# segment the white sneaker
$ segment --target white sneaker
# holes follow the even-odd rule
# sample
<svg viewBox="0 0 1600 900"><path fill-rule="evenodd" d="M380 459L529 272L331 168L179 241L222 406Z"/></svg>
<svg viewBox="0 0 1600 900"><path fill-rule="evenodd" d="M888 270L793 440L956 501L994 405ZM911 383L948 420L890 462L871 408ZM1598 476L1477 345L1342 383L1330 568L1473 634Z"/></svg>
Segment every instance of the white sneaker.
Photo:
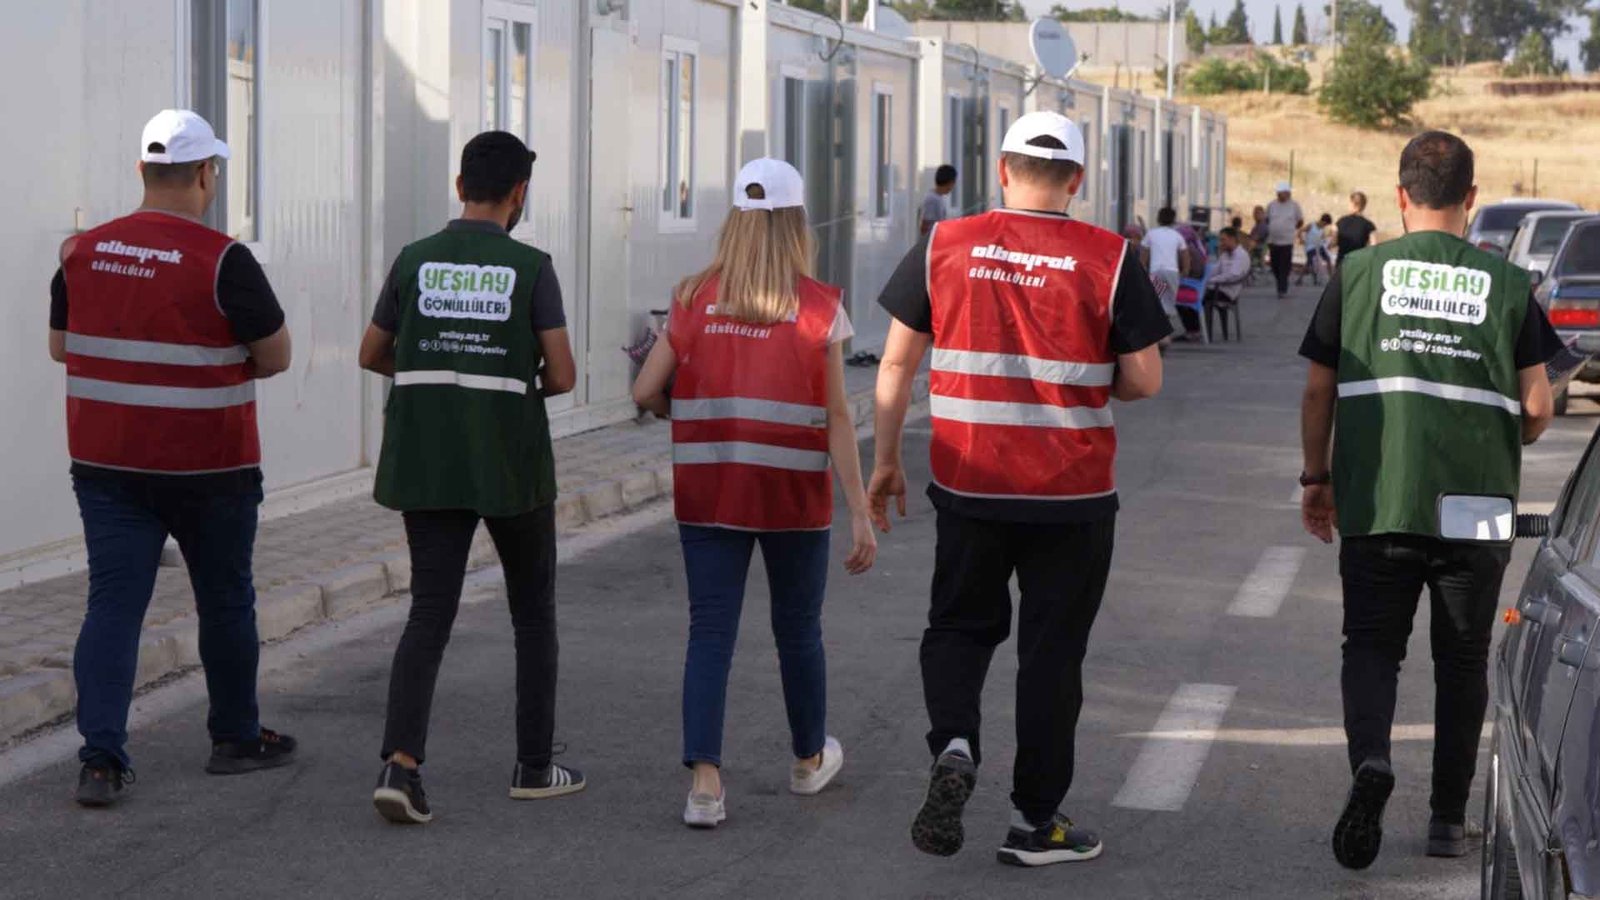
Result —
<svg viewBox="0 0 1600 900"><path fill-rule="evenodd" d="M790 789L792 793L800 795L815 795L824 789L840 771L844 761L842 746L836 738L828 736L822 749L820 767L816 769L798 761L792 766Z"/></svg>
<svg viewBox="0 0 1600 900"><path fill-rule="evenodd" d="M725 791L719 796L692 792L688 795L682 821L689 827L707 829L714 828L726 820Z"/></svg>

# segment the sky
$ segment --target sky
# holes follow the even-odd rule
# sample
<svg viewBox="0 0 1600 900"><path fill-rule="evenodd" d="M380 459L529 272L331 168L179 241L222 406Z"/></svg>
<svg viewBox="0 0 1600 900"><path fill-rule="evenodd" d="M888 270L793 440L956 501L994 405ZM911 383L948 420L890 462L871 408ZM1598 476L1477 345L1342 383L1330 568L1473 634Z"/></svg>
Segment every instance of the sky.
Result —
<svg viewBox="0 0 1600 900"><path fill-rule="evenodd" d="M1064 2L1072 9L1110 5L1114 3L1131 12L1153 13L1168 8L1163 0L1046 0L1021 0L1032 16L1043 16L1055 3ZM1279 5L1280 0L1244 0L1253 32L1257 41L1271 39L1274 6ZM1574 31L1555 42L1554 49L1558 58L1565 58L1577 65L1579 39L1587 34L1587 19L1574 19ZM1410 17L1402 0L1377 0L1387 17L1396 24L1402 43L1409 34ZM1218 22L1223 21L1233 7L1233 0L1190 0L1202 23L1207 22L1212 11L1216 11ZM1323 11L1324 0L1309 0L1305 3L1308 22L1314 34L1321 25L1325 31ZM1281 0L1285 37L1292 26L1296 0Z"/></svg>

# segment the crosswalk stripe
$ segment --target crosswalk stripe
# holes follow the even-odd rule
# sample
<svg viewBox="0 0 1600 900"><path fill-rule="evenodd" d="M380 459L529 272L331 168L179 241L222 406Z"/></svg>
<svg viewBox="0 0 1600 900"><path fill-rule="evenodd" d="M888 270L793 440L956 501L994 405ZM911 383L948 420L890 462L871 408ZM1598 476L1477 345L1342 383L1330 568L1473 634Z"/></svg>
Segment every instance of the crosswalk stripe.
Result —
<svg viewBox="0 0 1600 900"><path fill-rule="evenodd" d="M1293 584L1306 554L1305 547L1277 546L1264 549L1255 567L1241 584L1233 601L1227 609L1227 615L1264 618L1276 615Z"/></svg>
<svg viewBox="0 0 1600 900"><path fill-rule="evenodd" d="M1180 733L1191 736L1181 740L1153 739L1145 741L1121 788L1112 801L1114 806L1132 809L1163 811L1180 811L1194 787L1222 720L1236 693L1234 686L1207 684L1183 684L1175 692L1158 718L1154 732L1162 735Z"/></svg>

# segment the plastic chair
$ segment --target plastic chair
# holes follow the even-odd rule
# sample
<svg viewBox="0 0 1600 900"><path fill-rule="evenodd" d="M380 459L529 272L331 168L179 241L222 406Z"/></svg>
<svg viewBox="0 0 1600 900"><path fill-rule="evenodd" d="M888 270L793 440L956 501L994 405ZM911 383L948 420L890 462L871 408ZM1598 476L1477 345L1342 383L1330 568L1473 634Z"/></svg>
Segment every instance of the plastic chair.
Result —
<svg viewBox="0 0 1600 900"><path fill-rule="evenodd" d="M1181 278L1179 295L1175 302L1177 306L1191 309L1195 312L1197 320L1200 324L1203 343L1210 344L1210 332L1209 311L1205 303L1206 287L1214 272L1215 265L1208 262L1200 279ZM1183 297L1184 288L1194 291L1194 300L1186 301Z"/></svg>

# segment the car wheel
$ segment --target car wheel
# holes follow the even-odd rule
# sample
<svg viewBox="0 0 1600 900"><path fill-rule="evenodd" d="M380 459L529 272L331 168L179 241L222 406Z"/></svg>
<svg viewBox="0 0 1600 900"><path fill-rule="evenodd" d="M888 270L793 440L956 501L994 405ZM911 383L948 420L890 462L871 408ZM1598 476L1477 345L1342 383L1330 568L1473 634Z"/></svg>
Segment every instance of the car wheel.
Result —
<svg viewBox="0 0 1600 900"><path fill-rule="evenodd" d="M1568 409L1568 390L1562 390L1553 397L1553 410L1555 416L1566 416Z"/></svg>
<svg viewBox="0 0 1600 900"><path fill-rule="evenodd" d="M1481 897L1485 900L1519 900L1522 896L1520 874L1511 840L1509 800L1501 795L1500 760L1496 741L1492 740L1485 788L1485 805L1483 821L1484 834L1482 856Z"/></svg>

